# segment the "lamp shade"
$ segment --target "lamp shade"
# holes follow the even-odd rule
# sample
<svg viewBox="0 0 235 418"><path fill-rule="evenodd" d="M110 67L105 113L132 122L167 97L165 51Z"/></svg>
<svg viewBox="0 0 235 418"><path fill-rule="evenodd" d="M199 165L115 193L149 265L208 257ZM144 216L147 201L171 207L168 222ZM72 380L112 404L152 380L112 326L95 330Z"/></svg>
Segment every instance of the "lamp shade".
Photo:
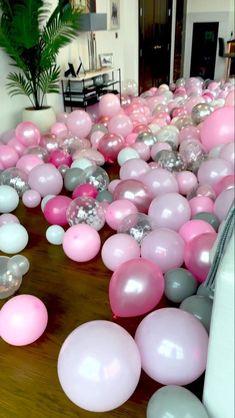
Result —
<svg viewBox="0 0 235 418"><path fill-rule="evenodd" d="M107 28L107 14L103 13L82 13L80 16L80 22L79 20L80 26L80 31L84 31L89 32L89 31L94 32L92 31L106 30Z"/></svg>

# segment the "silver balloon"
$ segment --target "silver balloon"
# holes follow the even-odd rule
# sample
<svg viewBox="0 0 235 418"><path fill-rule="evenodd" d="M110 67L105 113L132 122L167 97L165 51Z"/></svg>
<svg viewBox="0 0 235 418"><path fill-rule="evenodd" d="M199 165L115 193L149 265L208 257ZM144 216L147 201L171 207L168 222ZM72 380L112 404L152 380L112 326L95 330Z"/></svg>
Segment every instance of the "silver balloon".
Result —
<svg viewBox="0 0 235 418"><path fill-rule="evenodd" d="M194 126L194 123L191 117L187 115L183 115L185 116L182 116L175 118L174 123L175 126L180 130L188 126Z"/></svg>
<svg viewBox="0 0 235 418"><path fill-rule="evenodd" d="M157 141L156 137L150 132L142 132L140 133L139 133L136 139L136 142L142 142L146 144L147 146L152 147Z"/></svg>
<svg viewBox="0 0 235 418"><path fill-rule="evenodd" d="M14 167L10 168L8 168L1 172L0 175L0 185L8 185L15 189L19 196L21 197L25 191L30 189L29 185L28 184L28 174L22 170L18 168Z"/></svg>
<svg viewBox="0 0 235 418"><path fill-rule="evenodd" d="M90 166L83 170L82 170L84 174L85 178L85 179L84 183L88 183L93 185L99 192L107 189L109 184L109 177L106 171L102 168L98 166Z"/></svg>
<svg viewBox="0 0 235 418"><path fill-rule="evenodd" d="M78 224L84 224L84 223L89 225L98 231L104 226L105 222L105 215L104 211L102 207L98 201L91 197L83 196L75 199L71 202L67 209L67 213L66 214L68 222L70 226Z"/></svg>
<svg viewBox="0 0 235 418"><path fill-rule="evenodd" d="M130 235L140 244L145 236L150 232L152 231L152 227L151 222L148 216L142 213L138 213L134 214L131 214L125 217L121 222L117 232L122 233L126 233Z"/></svg>
<svg viewBox="0 0 235 418"><path fill-rule="evenodd" d="M205 120L214 110L214 108L213 107L206 103L199 103L192 108L191 117L193 121L195 124L199 124Z"/></svg>
<svg viewBox="0 0 235 418"><path fill-rule="evenodd" d="M0 256L0 299L4 299L9 297L13 295L19 288L22 282L22 275L14 275L8 268L9 257L4 256Z"/></svg>
<svg viewBox="0 0 235 418"><path fill-rule="evenodd" d="M7 268L16 276L25 275L29 270L30 264L28 260L25 256L18 254L13 256L8 260Z"/></svg>
<svg viewBox="0 0 235 418"><path fill-rule="evenodd" d="M178 152L174 151L165 150L161 150L156 154L155 159L159 167L164 168L172 172L176 171L177 172L182 171L186 169L186 163L183 158Z"/></svg>
<svg viewBox="0 0 235 418"><path fill-rule="evenodd" d="M44 148L40 146L33 146L28 148L24 151L24 155L29 155L27 154L34 155L40 158L45 162L47 162L48 158L48 151Z"/></svg>

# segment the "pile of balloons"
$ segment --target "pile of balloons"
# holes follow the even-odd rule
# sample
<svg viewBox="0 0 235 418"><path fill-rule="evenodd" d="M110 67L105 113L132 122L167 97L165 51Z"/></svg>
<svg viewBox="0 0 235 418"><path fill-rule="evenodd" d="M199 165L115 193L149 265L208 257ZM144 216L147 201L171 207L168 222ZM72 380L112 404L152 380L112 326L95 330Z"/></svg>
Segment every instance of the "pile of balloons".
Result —
<svg viewBox="0 0 235 418"><path fill-rule="evenodd" d="M118 407L130 397L138 384L141 367L153 379L166 386L153 395L146 410L148 418L166 416L167 411L174 418L186 416L185 410L191 418L208 416L202 404L182 386L193 382L205 371L212 304L211 292L204 284L211 265L213 248L216 243L218 233L234 198L234 87L232 83L190 78L186 80L182 78L168 86L164 84L150 89L139 96L133 96L133 86L127 86L122 95L106 94L86 112L82 110L59 114L56 122L47 134L42 135L36 126L30 122L21 122L15 130L2 134L0 148L0 218L5 217L0 228L0 250L11 254L21 251L27 244L27 232L11 212L15 210L21 198L25 206L32 209L40 205L44 216L49 225L45 235L49 243L62 246L66 255L75 262L90 261L100 252L103 263L112 273L109 285L109 298L112 311L117 317L130 317L148 314L139 324L134 339L121 327L111 322L97 320L81 325L68 336L61 349L58 362L58 372L61 385L68 397L77 405L90 411L107 411ZM163 295L178 307L155 310ZM99 232L106 224L115 232L102 244ZM119 164L119 176L110 182L107 165ZM40 330L45 329L45 314L43 321ZM17 239L11 240L13 230Z"/></svg>

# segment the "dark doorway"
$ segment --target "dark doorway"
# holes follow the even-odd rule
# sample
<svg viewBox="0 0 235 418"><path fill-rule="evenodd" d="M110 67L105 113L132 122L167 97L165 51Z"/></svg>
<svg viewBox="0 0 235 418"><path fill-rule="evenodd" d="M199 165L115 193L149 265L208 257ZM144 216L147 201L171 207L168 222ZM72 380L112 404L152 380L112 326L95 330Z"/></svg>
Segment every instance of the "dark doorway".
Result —
<svg viewBox="0 0 235 418"><path fill-rule="evenodd" d="M140 93L154 86L157 86L163 83L169 83L170 65L171 26L172 24L172 0L139 0L139 85Z"/></svg>
<svg viewBox="0 0 235 418"><path fill-rule="evenodd" d="M191 59L190 76L199 76L205 79L214 79L215 66L217 45L219 22L206 22L204 23L194 23L193 26L192 52Z"/></svg>
<svg viewBox="0 0 235 418"><path fill-rule="evenodd" d="M185 23L186 5L186 1L184 0L176 0L176 6L175 29L175 41L174 58L173 75L173 79L175 82L178 78L182 77L183 71L183 49L184 35Z"/></svg>

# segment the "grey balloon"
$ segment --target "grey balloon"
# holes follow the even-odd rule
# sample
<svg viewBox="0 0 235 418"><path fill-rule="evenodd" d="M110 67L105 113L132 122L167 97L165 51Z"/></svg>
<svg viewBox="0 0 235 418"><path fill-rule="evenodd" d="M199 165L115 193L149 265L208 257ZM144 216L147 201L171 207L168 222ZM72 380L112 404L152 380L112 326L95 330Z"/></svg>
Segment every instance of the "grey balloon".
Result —
<svg viewBox="0 0 235 418"><path fill-rule="evenodd" d="M181 303L180 308L181 309L188 312L193 314L204 326L209 333L211 320L212 308L213 304L212 300L205 296L198 295L194 295L187 298Z"/></svg>
<svg viewBox="0 0 235 418"><path fill-rule="evenodd" d="M150 147L152 147L157 141L156 137L151 133L149 132L143 132L139 133L136 139L136 142L142 142L149 146Z"/></svg>
<svg viewBox="0 0 235 418"><path fill-rule="evenodd" d="M176 268L170 270L164 275L165 283L165 296L171 301L177 303L181 303L185 299L190 296L195 294L197 289L197 282L194 276L187 270L183 268Z"/></svg>
<svg viewBox="0 0 235 418"><path fill-rule="evenodd" d="M169 385L161 388L154 393L150 399L147 406L147 418L210 418L204 406L198 398L191 392L188 389L178 386Z"/></svg>
<svg viewBox="0 0 235 418"><path fill-rule="evenodd" d="M209 223L215 230L217 233L220 223L220 222L216 215L212 214L214 213L204 212L200 212L193 216L192 219L204 220L205 221Z"/></svg>
<svg viewBox="0 0 235 418"><path fill-rule="evenodd" d="M192 108L191 117L194 123L197 124L198 124L204 121L214 110L214 108L208 104L206 103L199 103Z"/></svg>
<svg viewBox="0 0 235 418"><path fill-rule="evenodd" d="M214 296L214 289L209 288L211 287L206 286L202 283L198 288L197 291L197 295L204 296L205 296L213 300Z"/></svg>
<svg viewBox="0 0 235 418"><path fill-rule="evenodd" d="M65 189L69 191L73 191L77 185L87 182L85 181L85 177L84 170L83 170L79 168L70 168L70 169L66 171L64 178L64 185Z"/></svg>
<svg viewBox="0 0 235 418"><path fill-rule="evenodd" d="M101 202L103 201L111 203L113 200L112 192L111 194L108 190L104 190L100 192L99 192L96 198L96 200L100 201Z"/></svg>

